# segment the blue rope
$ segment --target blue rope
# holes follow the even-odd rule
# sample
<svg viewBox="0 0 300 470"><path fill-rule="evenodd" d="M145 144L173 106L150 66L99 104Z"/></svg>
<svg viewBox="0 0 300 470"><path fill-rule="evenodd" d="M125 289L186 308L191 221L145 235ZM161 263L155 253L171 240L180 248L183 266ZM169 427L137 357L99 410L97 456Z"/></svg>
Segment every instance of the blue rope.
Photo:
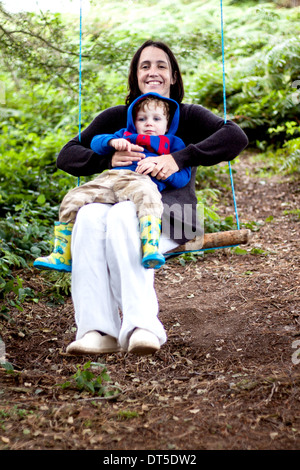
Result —
<svg viewBox="0 0 300 470"><path fill-rule="evenodd" d="M221 18L221 32L222 52L222 57L223 77L223 96L224 116L224 122L226 125L227 119L227 112L226 105L227 107L226 100L226 88L225 69L225 61L224 42L224 30L223 11L223 5L222 0L220 0Z"/></svg>
<svg viewBox="0 0 300 470"><path fill-rule="evenodd" d="M234 207L236 219L237 227L238 230L240 230L240 226L238 212L236 200L234 186L232 171L231 164L232 163L228 162L230 176L231 186L233 197Z"/></svg>
<svg viewBox="0 0 300 470"><path fill-rule="evenodd" d="M208 251L213 251L219 249L232 248L240 246L237 244L233 245L229 245L216 247L207 248L203 248L194 250L183 251L179 252L169 253L164 254L164 255L166 259L171 257L189 253L196 253Z"/></svg>
<svg viewBox="0 0 300 470"><path fill-rule="evenodd" d="M79 131L78 129L79 142L81 142L81 117L82 97L82 0L80 0L80 13L79 44L79 106L78 121L78 125ZM80 177L78 177L78 187L80 184Z"/></svg>
<svg viewBox="0 0 300 470"><path fill-rule="evenodd" d="M223 78L223 95L224 117L224 123L226 124L227 120L226 97L226 90L225 67L225 63L224 40L224 32L223 9L223 4L222 0L220 0L221 18L221 27L222 49L222 56ZM238 213L236 199L234 185L232 170L231 166L231 162L230 161L228 162L231 185L231 186L233 197L234 207L236 219L237 227L239 231L240 228Z"/></svg>

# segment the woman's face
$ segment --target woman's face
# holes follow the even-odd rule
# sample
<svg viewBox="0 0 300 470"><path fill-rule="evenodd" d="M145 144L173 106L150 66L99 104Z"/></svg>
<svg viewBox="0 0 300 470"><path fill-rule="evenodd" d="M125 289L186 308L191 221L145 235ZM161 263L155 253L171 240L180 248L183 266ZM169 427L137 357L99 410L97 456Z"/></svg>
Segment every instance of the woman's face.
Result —
<svg viewBox="0 0 300 470"><path fill-rule="evenodd" d="M168 56L162 49L152 46L148 46L142 52L138 63L137 72L137 76L139 89L142 94L151 92L155 92L165 97L170 97L170 86L174 84L175 81L172 75L172 71L170 61Z"/></svg>

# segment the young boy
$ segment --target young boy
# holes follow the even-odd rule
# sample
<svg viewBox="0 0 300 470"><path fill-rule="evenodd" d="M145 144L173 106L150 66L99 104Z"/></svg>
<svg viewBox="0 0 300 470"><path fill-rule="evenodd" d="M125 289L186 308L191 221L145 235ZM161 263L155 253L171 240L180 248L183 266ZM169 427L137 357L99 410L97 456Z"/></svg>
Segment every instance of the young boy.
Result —
<svg viewBox="0 0 300 470"><path fill-rule="evenodd" d="M34 266L41 269L52 269L62 271L71 271L71 234L78 210L84 205L95 202L113 204L126 200L130 200L135 203L139 220L143 254L142 263L145 268L159 268L165 263L165 259L158 249L161 230L161 218L163 210L161 199L161 191L168 187L180 188L187 184L191 176L191 168L186 168L173 174L163 181L147 175L153 170L155 162L147 162L147 157L169 154L185 147L181 139L175 136L179 122L179 107L177 102L154 93L149 93L138 98L128 107L127 124L126 129L122 129L115 134L104 134L95 136L91 143L91 149L100 155L110 153L114 150L130 150L132 143L144 147L145 158L140 171L136 162L128 166L116 167L101 174L91 181L70 190L63 199L60 209L59 222L55 222L55 232L54 251L47 257L40 257L35 260Z"/></svg>

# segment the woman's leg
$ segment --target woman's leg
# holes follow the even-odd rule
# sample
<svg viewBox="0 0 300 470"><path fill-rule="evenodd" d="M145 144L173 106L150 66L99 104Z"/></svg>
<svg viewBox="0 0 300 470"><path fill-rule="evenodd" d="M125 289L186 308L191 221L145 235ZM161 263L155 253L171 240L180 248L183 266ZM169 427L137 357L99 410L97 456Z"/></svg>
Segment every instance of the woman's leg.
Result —
<svg viewBox="0 0 300 470"><path fill-rule="evenodd" d="M130 335L135 328L145 329L157 336L161 346L166 340L166 334L162 324L158 319L158 304L154 286L154 272L144 268L141 264L141 243L139 233L139 225L134 204L130 202L123 202L113 206L95 203L85 206L79 211L74 228L72 240L73 263L72 284L72 294L75 311L75 318L77 326L77 340L81 338L89 331L99 331L119 339L122 347L127 350ZM176 243L161 237L161 251L167 251L175 247ZM123 322L122 327L119 312L119 305L122 311Z"/></svg>
<svg viewBox="0 0 300 470"><path fill-rule="evenodd" d="M72 295L75 312L75 319L77 326L77 333L76 338L79 339L86 333L93 330L101 331L118 339L120 328L120 319L118 305L112 293L110 281L110 275L107 264L106 255L106 224L107 216L112 206L107 204L100 204L94 203L82 207L78 213L72 236L72 257L73 261L72 274Z"/></svg>
<svg viewBox="0 0 300 470"><path fill-rule="evenodd" d="M122 310L122 325L119 337L120 345L127 350L129 337L134 328L140 328L148 330L158 337L160 345L166 341L166 333L161 323L158 319L158 303L154 287L154 274L153 270L145 269L141 264L141 259L142 255L139 228L139 222L136 213L135 205L130 201L126 201L113 206L109 212L107 219L107 260L111 278L111 286L115 297Z"/></svg>

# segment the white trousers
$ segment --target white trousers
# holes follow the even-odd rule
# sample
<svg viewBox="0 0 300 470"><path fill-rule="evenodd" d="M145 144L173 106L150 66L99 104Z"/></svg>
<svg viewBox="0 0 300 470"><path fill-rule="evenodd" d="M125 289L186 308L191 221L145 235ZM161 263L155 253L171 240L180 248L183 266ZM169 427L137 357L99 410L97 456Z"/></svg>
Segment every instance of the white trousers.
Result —
<svg viewBox="0 0 300 470"><path fill-rule="evenodd" d="M158 318L159 307L154 285L154 270L144 268L141 263L142 255L138 220L135 206L130 200L113 205L97 203L85 205L79 210L72 234L72 296L75 312L75 319L77 327L76 339L80 339L85 333L91 330L98 330L117 338L122 348L127 349L130 335L133 329L137 327L146 329L154 333L159 339L161 345L167 340L166 333L162 324ZM164 253L176 247L177 243L162 236L160 243L160 251Z"/></svg>

